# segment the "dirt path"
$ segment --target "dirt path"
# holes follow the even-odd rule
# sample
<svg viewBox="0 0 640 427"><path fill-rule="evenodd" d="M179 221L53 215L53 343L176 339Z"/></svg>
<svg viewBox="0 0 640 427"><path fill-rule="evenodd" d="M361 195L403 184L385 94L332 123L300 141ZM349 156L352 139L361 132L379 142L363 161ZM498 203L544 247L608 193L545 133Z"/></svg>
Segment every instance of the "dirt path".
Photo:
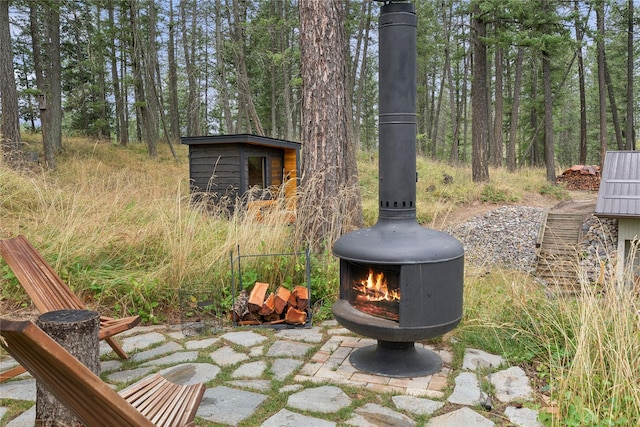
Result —
<svg viewBox="0 0 640 427"><path fill-rule="evenodd" d="M442 216L427 226L442 230L457 224L463 223L474 217L499 208L504 205L537 207L547 209L553 212L580 213L586 213L594 212L597 198L597 192L592 191L568 190L570 199L559 202L557 199L550 198L536 193L527 193L520 202L509 204L502 204L475 202L465 206L461 206L454 211Z"/></svg>
<svg viewBox="0 0 640 427"><path fill-rule="evenodd" d="M594 213L597 199L597 192L589 191L571 191L571 199L566 201L561 202L549 209L554 212L569 213Z"/></svg>

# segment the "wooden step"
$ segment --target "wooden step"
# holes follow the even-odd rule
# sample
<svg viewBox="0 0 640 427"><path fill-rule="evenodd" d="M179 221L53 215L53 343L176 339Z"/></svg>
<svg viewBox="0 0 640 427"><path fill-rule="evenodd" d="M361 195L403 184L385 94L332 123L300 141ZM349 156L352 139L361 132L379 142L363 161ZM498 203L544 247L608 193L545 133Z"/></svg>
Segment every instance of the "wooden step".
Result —
<svg viewBox="0 0 640 427"><path fill-rule="evenodd" d="M549 285L560 288L569 289L577 286L578 281L577 272L578 243L581 239L583 219L583 214L573 214L546 212L543 217L543 221L536 245L537 264L535 271L537 277Z"/></svg>

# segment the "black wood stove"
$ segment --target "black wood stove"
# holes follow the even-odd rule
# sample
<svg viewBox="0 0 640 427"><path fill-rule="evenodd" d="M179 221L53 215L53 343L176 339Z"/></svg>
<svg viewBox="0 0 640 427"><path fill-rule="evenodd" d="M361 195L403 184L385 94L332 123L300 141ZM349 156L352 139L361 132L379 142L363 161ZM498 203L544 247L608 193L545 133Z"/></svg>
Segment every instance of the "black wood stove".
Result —
<svg viewBox="0 0 640 427"><path fill-rule="evenodd" d="M354 332L377 340L377 344L354 351L350 358L352 365L362 371L394 377L411 377L428 375L439 370L443 364L440 357L432 351L414 345L416 341L437 337L455 328L462 317L464 253L462 245L450 235L422 227L416 220L416 18L413 5L405 2L387 1L381 8L379 24L379 217L375 226L344 234L334 245L333 252L340 260L340 298L332 307L332 312L339 323Z"/></svg>

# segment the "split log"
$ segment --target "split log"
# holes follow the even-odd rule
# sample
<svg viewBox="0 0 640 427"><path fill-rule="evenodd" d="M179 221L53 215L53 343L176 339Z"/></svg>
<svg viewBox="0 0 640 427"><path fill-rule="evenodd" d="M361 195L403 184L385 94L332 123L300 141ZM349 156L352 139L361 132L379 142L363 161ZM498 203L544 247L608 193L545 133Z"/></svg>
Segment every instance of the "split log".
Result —
<svg viewBox="0 0 640 427"><path fill-rule="evenodd" d="M286 314L285 318L285 322L291 324L298 325L306 323L307 315L306 311L299 310L290 306Z"/></svg>
<svg viewBox="0 0 640 427"><path fill-rule="evenodd" d="M306 310L308 307L309 299L309 295L308 288L304 286L296 286L292 292L290 297L288 301L290 306L295 307L301 310Z"/></svg>
<svg viewBox="0 0 640 427"><path fill-rule="evenodd" d="M256 313L251 312L247 312L240 320L243 321L256 321L260 322L261 320L261 316L260 316Z"/></svg>
<svg viewBox="0 0 640 427"><path fill-rule="evenodd" d="M232 310L232 320L237 322L241 320L245 315L249 313L248 306L248 297L246 291L242 290L237 297L234 302Z"/></svg>
<svg viewBox="0 0 640 427"><path fill-rule="evenodd" d="M282 316L281 314L278 314L274 312L270 314L265 316L264 315L262 319L266 322L274 322L280 320Z"/></svg>
<svg viewBox="0 0 640 427"><path fill-rule="evenodd" d="M265 316L269 315L274 312L275 308L275 295L272 291L267 298L258 312L261 316Z"/></svg>
<svg viewBox="0 0 640 427"><path fill-rule="evenodd" d="M249 295L248 307L250 312L258 312L264 303L265 298L267 290L268 290L269 284L264 282L255 282L254 286Z"/></svg>
<svg viewBox="0 0 640 427"><path fill-rule="evenodd" d="M561 176L557 177L557 181L564 184L568 190L583 190L598 191L599 189L601 177L600 174L600 168L597 166L591 166L575 165L563 172Z"/></svg>
<svg viewBox="0 0 640 427"><path fill-rule="evenodd" d="M287 305L290 295L290 291L286 288L282 286L279 286L275 294L275 306L274 311L279 314L283 313L285 308Z"/></svg>
<svg viewBox="0 0 640 427"><path fill-rule="evenodd" d="M268 321L262 324L266 325L273 325L285 323L285 319L276 319L278 320Z"/></svg>
<svg viewBox="0 0 640 427"><path fill-rule="evenodd" d="M237 322L240 326L259 325L263 323L258 320L241 320Z"/></svg>
<svg viewBox="0 0 640 427"><path fill-rule="evenodd" d="M303 325L307 321L310 298L310 293L308 287L302 286L295 286L292 291L281 285L274 292L270 292L268 283L256 281L250 292L242 291L233 306L232 315L233 320L241 325L274 325L284 323L295 325Z"/></svg>

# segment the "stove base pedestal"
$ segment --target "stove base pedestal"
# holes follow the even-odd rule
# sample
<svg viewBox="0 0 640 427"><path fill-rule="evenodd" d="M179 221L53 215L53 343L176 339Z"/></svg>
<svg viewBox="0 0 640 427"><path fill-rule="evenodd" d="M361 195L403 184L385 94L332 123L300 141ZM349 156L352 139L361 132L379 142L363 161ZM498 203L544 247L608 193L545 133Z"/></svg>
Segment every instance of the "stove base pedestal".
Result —
<svg viewBox="0 0 640 427"><path fill-rule="evenodd" d="M442 359L434 352L430 350L422 348L416 348L413 342L396 342L382 341L378 340L378 344L358 349L352 353L349 360L354 367L361 371L384 376L401 378L426 376L434 373L438 371L442 368Z"/></svg>

